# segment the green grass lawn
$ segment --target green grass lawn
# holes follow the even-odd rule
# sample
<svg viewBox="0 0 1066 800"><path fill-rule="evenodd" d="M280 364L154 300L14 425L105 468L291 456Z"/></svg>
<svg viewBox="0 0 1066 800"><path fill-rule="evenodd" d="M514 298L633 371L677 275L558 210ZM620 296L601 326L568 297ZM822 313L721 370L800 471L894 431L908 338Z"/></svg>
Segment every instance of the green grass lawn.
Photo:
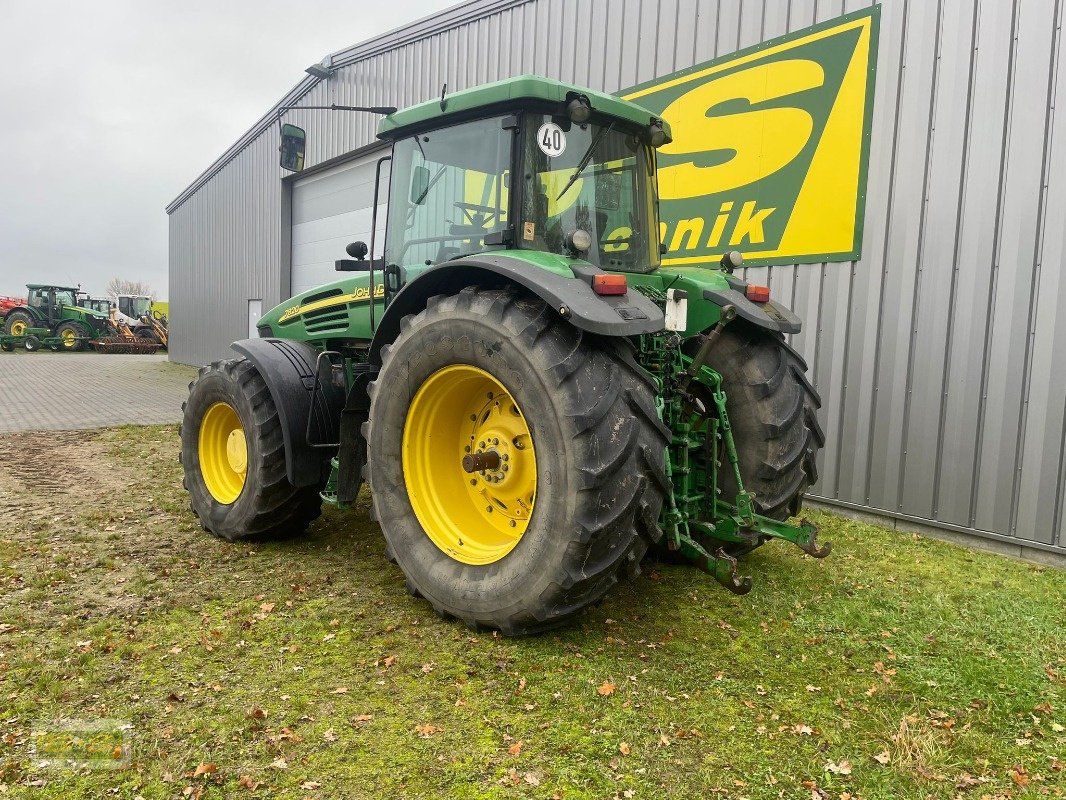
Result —
<svg viewBox="0 0 1066 800"><path fill-rule="evenodd" d="M1066 573L826 515L812 515L835 552L818 562L785 545L768 545L741 562L756 583L751 595L735 598L693 568L646 563L643 576L620 587L566 630L535 638L505 640L438 619L426 603L406 595L400 569L385 561L380 530L368 517L366 496L353 514L326 513L305 538L275 544L235 545L218 542L199 528L183 497L174 426L111 430L54 444L56 461L78 478L45 487L18 483L10 466L1 466L0 603L0 793L59 798L617 797L870 798L1063 796L1066 779ZM34 732L53 730L61 719L126 721L129 759L115 769L41 769L31 755Z"/></svg>

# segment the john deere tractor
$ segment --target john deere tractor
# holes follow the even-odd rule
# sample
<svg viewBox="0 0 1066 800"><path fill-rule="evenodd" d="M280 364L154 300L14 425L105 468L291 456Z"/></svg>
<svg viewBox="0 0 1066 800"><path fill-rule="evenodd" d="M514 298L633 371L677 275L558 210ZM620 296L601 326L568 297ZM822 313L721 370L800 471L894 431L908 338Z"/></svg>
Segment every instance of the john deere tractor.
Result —
<svg viewBox="0 0 1066 800"><path fill-rule="evenodd" d="M85 349L87 342L107 333L110 329L107 314L83 307L79 302L79 289L61 286L29 284L26 304L13 309L7 313L4 323L4 332L10 337L26 338L27 349L37 349L30 341L38 344L45 339L54 340L55 350L79 351Z"/></svg>
<svg viewBox="0 0 1066 800"><path fill-rule="evenodd" d="M452 94L402 111L384 108L378 134L392 149L379 163L373 208L388 190L388 214L384 244L353 242L335 268L351 275L291 298L262 317L257 339L235 342L237 357L202 368L184 408L181 456L192 508L208 531L227 540L298 534L319 516L323 502L349 509L366 480L388 557L405 572L409 593L426 599L438 613L511 635L557 626L637 571L648 549L691 561L736 594L749 591L752 579L738 576L736 557L771 539L784 539L821 558L813 525L787 521L798 513L824 437L815 418L820 399L804 375L807 366L783 336L801 330L798 317L734 275L740 254L726 254L720 264L661 267L655 149L671 141L669 124L632 102L538 77L525 76ZM306 135L300 128L282 127L282 167L301 168ZM391 160L390 185L381 185L381 166Z"/></svg>

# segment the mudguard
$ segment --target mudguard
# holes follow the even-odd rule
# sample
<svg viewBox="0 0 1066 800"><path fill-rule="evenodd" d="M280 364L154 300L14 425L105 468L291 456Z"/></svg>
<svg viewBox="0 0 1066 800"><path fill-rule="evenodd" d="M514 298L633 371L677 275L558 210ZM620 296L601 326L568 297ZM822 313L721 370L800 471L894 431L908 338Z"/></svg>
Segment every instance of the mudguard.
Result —
<svg viewBox="0 0 1066 800"><path fill-rule="evenodd" d="M266 383L279 414L284 443L288 481L295 486L309 486L326 480L330 470L329 457L335 455L340 431L341 416L346 400L344 390L333 385L329 364L323 358L323 371L316 385L316 367L319 351L309 344L273 338L241 340L233 343L231 347L254 364Z"/></svg>
<svg viewBox="0 0 1066 800"><path fill-rule="evenodd" d="M424 310L430 297L440 294L453 294L470 285L494 286L517 285L538 296L556 310L565 309L564 317L577 328L596 334L608 336L633 336L662 330L665 323L663 311L650 299L635 290L621 296L599 296L591 288L591 278L566 277L545 269L531 267L528 263L502 255L485 253L455 260L426 271L403 287L387 307L376 328L370 352L371 363L380 364L380 347L392 342L399 335L401 318Z"/></svg>
<svg viewBox="0 0 1066 800"><path fill-rule="evenodd" d="M783 334L792 334L801 332L802 324L801 319L789 309L774 302L756 303L748 300L743 290L730 288L719 290L704 290L703 297L721 307L733 305L739 318L760 327Z"/></svg>

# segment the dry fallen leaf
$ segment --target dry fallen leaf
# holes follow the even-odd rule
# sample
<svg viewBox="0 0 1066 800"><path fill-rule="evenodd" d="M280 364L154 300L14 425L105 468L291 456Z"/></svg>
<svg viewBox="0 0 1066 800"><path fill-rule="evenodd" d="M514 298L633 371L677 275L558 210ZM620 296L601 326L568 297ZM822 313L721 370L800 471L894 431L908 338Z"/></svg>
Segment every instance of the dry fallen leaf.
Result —
<svg viewBox="0 0 1066 800"><path fill-rule="evenodd" d="M355 722L368 722L374 719L374 714L360 714L355 717Z"/></svg>
<svg viewBox="0 0 1066 800"><path fill-rule="evenodd" d="M852 772L852 763L847 759L842 759L836 763L829 761L824 768L831 773L841 775L850 775Z"/></svg>
<svg viewBox="0 0 1066 800"><path fill-rule="evenodd" d="M386 668L391 667L398 661L398 657L393 655L392 656L388 656L384 659L383 663Z"/></svg>
<svg viewBox="0 0 1066 800"><path fill-rule="evenodd" d="M346 694L350 690L345 686L341 686L343 687L338 687L333 690L332 693L337 694Z"/></svg>
<svg viewBox="0 0 1066 800"><path fill-rule="evenodd" d="M441 731L441 729L431 724L421 724L414 727L419 736L423 738L427 738L432 736Z"/></svg>
<svg viewBox="0 0 1066 800"><path fill-rule="evenodd" d="M631 748L629 744L625 742L620 742L618 746L619 752L624 755L629 755L631 752Z"/></svg>
<svg viewBox="0 0 1066 800"><path fill-rule="evenodd" d="M523 777L526 782L527 783L535 787L540 785L540 780L534 773L526 772Z"/></svg>
<svg viewBox="0 0 1066 800"><path fill-rule="evenodd" d="M238 785L251 791L255 791L261 784L260 782L254 780L248 775L241 775L238 781Z"/></svg>
<svg viewBox="0 0 1066 800"><path fill-rule="evenodd" d="M337 736L332 728L328 728L323 734L323 739L328 742L333 742L337 740Z"/></svg>
<svg viewBox="0 0 1066 800"><path fill-rule="evenodd" d="M320 788L322 784L320 782L309 780L300 783L300 788L306 791L314 790Z"/></svg>
<svg viewBox="0 0 1066 800"><path fill-rule="evenodd" d="M200 763L196 768L192 777L198 777L205 774L214 774L218 769L216 764L209 762L205 763Z"/></svg>
<svg viewBox="0 0 1066 800"><path fill-rule="evenodd" d="M616 686L614 683L606 682L598 687L596 691L599 695L603 696L607 696L611 695L615 692Z"/></svg>
<svg viewBox="0 0 1066 800"><path fill-rule="evenodd" d="M268 716L268 712L263 709L259 707L253 707L247 714L248 718L260 720L264 719Z"/></svg>
<svg viewBox="0 0 1066 800"><path fill-rule="evenodd" d="M813 734L813 728L805 724L800 723L793 727L793 732L798 735L805 735L809 736Z"/></svg>
<svg viewBox="0 0 1066 800"><path fill-rule="evenodd" d="M283 758L278 758L272 762L269 766L274 769L283 770L288 769L289 766L287 760Z"/></svg>
<svg viewBox="0 0 1066 800"><path fill-rule="evenodd" d="M508 748L508 753L512 755L519 755L521 752L524 745L523 741L519 740L513 744Z"/></svg>
<svg viewBox="0 0 1066 800"><path fill-rule="evenodd" d="M273 611L275 607L276 603L270 602L272 603L262 603L260 606L260 612L265 614Z"/></svg>
<svg viewBox="0 0 1066 800"><path fill-rule="evenodd" d="M886 750L872 756L873 759L880 764L885 765L889 764L890 759L890 753Z"/></svg>

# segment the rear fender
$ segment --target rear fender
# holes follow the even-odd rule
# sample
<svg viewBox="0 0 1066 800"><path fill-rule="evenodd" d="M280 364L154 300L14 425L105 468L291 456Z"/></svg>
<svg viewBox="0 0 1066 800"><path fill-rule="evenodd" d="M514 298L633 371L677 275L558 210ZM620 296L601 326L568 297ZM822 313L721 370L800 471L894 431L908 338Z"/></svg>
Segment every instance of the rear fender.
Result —
<svg viewBox="0 0 1066 800"><path fill-rule="evenodd" d="M240 340L232 344L232 348L253 363L266 383L279 414L285 449L287 477L294 486L310 486L326 480L330 470L329 457L336 454L336 448L313 447L312 444L326 444L339 442L341 415L345 405L345 391L333 385L329 369L324 369L315 391L316 364L320 351L306 343L272 338Z"/></svg>
<svg viewBox="0 0 1066 800"><path fill-rule="evenodd" d="M369 354L371 363L380 365L380 349L395 340L400 331L400 322L405 316L423 311L432 296L454 294L471 285L490 287L516 286L539 297L555 310L565 309L564 318L579 329L598 335L627 337L660 331L664 326L664 312L645 295L633 290L622 296L599 296L591 288L591 278L566 277L503 255L479 254L453 261L426 271L406 285L389 304L377 325Z"/></svg>

